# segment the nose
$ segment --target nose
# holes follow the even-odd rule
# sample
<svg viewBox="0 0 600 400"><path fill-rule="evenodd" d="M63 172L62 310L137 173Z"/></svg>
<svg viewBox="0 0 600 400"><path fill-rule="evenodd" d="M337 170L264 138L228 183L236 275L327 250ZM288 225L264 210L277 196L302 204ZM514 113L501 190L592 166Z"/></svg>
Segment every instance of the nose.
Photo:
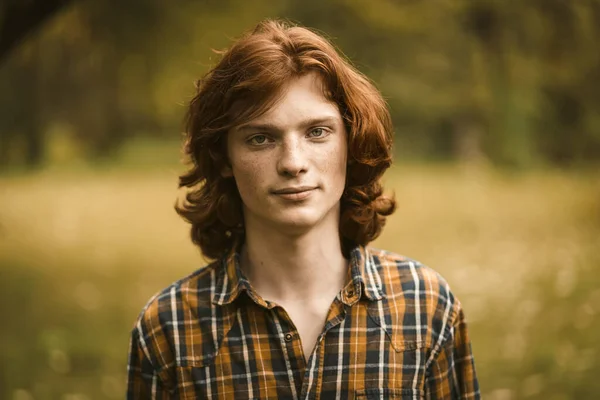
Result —
<svg viewBox="0 0 600 400"><path fill-rule="evenodd" d="M302 141L294 138L286 138L287 140L282 141L282 146L281 144L277 165L278 174L294 177L298 176L307 170L306 150L303 145Z"/></svg>

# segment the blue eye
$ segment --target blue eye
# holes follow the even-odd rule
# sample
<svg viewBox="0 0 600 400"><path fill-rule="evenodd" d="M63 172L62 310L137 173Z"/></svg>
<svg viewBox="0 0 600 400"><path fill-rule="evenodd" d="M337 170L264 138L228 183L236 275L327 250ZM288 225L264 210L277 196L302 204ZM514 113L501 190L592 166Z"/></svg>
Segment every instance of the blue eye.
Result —
<svg viewBox="0 0 600 400"><path fill-rule="evenodd" d="M249 139L249 141L250 143L260 145L266 142L267 139L265 135L256 135Z"/></svg>
<svg viewBox="0 0 600 400"><path fill-rule="evenodd" d="M309 132L309 136L315 138L317 138L325 136L326 133L324 129L322 128L314 128Z"/></svg>

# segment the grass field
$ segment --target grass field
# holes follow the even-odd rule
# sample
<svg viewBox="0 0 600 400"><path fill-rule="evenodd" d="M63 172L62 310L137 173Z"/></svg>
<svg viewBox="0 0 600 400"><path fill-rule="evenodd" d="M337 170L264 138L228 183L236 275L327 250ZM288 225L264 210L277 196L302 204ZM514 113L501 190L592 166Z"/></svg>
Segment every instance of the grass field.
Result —
<svg viewBox="0 0 600 400"><path fill-rule="evenodd" d="M482 390L486 399L600 399L600 346L597 335L600 330L600 173L547 171L516 174L454 166L397 166L386 177L386 187L395 192L399 207L374 245L407 255L433 267L445 276L462 302L467 313ZM188 226L173 212L178 168L116 169L71 173L58 171L0 176L0 308L3 322L0 326L0 399L114 399L123 397L129 331L141 307L151 295L174 280L204 265L201 257L188 239Z"/></svg>

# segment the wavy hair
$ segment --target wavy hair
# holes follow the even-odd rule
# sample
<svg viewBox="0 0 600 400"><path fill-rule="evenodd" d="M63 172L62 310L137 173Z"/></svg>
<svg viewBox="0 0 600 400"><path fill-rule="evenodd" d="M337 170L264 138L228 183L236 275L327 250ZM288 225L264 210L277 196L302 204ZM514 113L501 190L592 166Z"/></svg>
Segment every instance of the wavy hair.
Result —
<svg viewBox="0 0 600 400"><path fill-rule="evenodd" d="M384 195L380 179L391 163L391 152L393 137L391 118L386 104L380 93L368 79L351 65L325 38L309 29L278 20L265 20L235 42L228 50L221 52L221 59L196 85L196 93L189 105L186 120L184 152L192 167L179 178L179 187L188 189L185 199L176 203L175 208L178 214L191 224L191 238L207 258L216 259L243 243L245 234L242 206L242 201L233 178L222 177L221 172L228 164L226 147L227 133L231 128L247 122L266 112L278 99L286 83L309 72L317 72L324 83L324 96L338 106L348 133L348 160L345 189L340 202L340 215L339 232L343 252L347 257L352 247L366 244L378 237L388 216L395 210L395 198Z"/></svg>

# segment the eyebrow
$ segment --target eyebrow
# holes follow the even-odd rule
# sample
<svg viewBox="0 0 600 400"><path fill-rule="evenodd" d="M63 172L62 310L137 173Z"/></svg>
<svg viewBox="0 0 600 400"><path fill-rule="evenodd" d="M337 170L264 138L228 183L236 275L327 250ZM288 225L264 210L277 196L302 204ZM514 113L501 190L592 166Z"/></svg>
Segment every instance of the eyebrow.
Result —
<svg viewBox="0 0 600 400"><path fill-rule="evenodd" d="M252 130L263 131L280 131L281 129L277 125L269 123L251 123L244 124L236 128L237 131L248 131ZM338 123L338 118L331 116L324 116L322 117L310 118L303 121L298 126L305 127L319 125L330 125Z"/></svg>

